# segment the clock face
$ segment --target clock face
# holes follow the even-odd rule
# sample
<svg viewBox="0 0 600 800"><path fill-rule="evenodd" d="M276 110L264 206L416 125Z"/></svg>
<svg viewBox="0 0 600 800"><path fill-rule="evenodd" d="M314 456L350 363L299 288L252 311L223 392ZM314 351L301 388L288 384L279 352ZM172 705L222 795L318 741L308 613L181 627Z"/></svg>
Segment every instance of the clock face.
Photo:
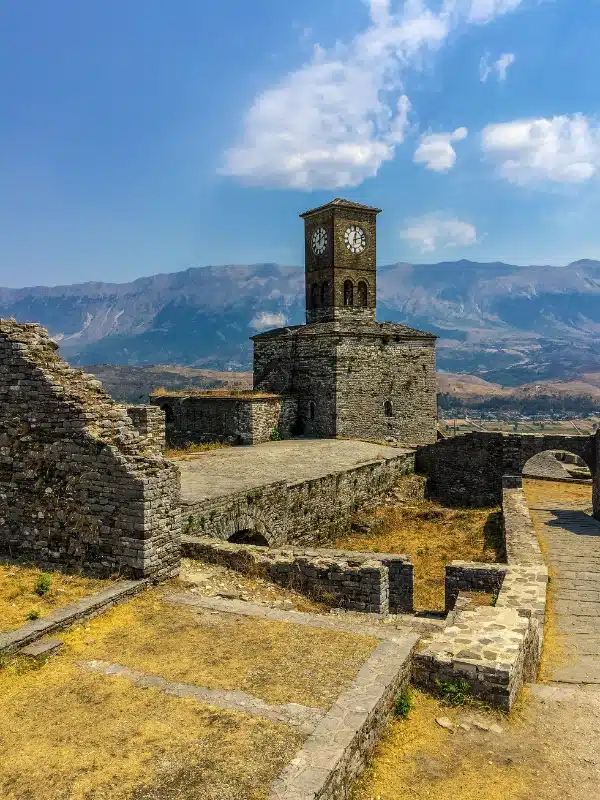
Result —
<svg viewBox="0 0 600 800"><path fill-rule="evenodd" d="M311 242L313 253L316 255L322 255L326 251L328 240L327 232L322 226L313 231L311 238Z"/></svg>
<svg viewBox="0 0 600 800"><path fill-rule="evenodd" d="M362 228L352 225L347 228L344 235L344 241L347 249L356 254L360 253L366 248L366 236Z"/></svg>

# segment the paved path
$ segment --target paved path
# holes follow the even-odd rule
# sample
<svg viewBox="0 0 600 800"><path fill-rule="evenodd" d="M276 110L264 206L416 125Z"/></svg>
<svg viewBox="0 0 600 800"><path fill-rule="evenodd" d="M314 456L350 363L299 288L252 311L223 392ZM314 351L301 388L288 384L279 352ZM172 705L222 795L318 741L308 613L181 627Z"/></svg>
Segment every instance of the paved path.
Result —
<svg viewBox="0 0 600 800"><path fill-rule="evenodd" d="M557 631L561 636L565 652L566 662L550 671L551 680L567 683L600 684L600 524L574 503L568 505L555 503L532 505L530 511L545 545L546 555L552 576L552 593Z"/></svg>
<svg viewBox="0 0 600 800"><path fill-rule="evenodd" d="M181 473L181 491L183 503L195 503L207 498L217 497L281 481L291 483L319 478L328 474L351 469L361 464L379 460L393 459L415 452L407 449L376 444L355 440L331 439L294 439L249 446L228 447L206 452L190 458L178 459L176 463Z"/></svg>

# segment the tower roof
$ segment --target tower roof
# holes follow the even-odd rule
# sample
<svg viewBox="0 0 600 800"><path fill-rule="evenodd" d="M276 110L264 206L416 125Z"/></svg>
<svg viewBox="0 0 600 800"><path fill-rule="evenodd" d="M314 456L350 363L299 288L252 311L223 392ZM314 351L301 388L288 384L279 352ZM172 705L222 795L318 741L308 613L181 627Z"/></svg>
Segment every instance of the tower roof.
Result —
<svg viewBox="0 0 600 800"><path fill-rule="evenodd" d="M381 209L358 203L341 198L337 198L319 207L317 207L309 210L299 215L302 219L329 208L341 208L351 210L369 211L377 214L381 212Z"/></svg>

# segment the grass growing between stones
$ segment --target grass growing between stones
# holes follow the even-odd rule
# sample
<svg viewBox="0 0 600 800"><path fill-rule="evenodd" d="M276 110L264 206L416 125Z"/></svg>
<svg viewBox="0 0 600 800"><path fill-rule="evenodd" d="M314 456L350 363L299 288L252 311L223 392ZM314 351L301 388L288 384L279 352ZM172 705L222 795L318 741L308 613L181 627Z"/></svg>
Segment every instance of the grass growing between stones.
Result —
<svg viewBox="0 0 600 800"><path fill-rule="evenodd" d="M502 561L503 547L500 513L498 509L476 509L448 508L433 500L413 499L406 502L392 505L381 505L371 512L362 514L361 520L372 526L368 534L350 534L336 541L335 546L349 550L400 553L409 555L414 565L415 587L415 606L419 609L444 610L445 565L453 560L461 560L483 562Z"/></svg>
<svg viewBox="0 0 600 800"><path fill-rule="evenodd" d="M328 708L352 680L378 643L374 638L274 621L192 609L165 603L158 589L147 592L68 633L65 640L73 657L79 660L98 659L119 664L171 680L216 689L241 690L274 704L294 702L313 707Z"/></svg>
<svg viewBox="0 0 600 800"><path fill-rule="evenodd" d="M4 800L166 800L267 800L269 785L302 744L303 736L288 727L244 714L219 709L185 698L175 698L151 689L137 689L127 679L85 673L67 656L60 656L41 667L27 667L16 660L0 671L0 796Z"/></svg>
<svg viewBox="0 0 600 800"><path fill-rule="evenodd" d="M109 585L111 581L95 579L78 575L71 575L57 571L47 571L31 566L4 561L0 561L0 632L6 632L22 626L32 618L42 618L52 611L103 589ZM37 613L37 617L31 617L31 613Z"/></svg>

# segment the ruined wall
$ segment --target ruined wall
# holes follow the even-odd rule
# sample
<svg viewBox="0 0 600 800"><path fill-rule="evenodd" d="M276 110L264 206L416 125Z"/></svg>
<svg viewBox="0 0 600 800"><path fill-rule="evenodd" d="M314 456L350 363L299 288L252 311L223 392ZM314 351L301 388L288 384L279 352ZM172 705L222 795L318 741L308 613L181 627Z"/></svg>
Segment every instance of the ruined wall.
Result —
<svg viewBox="0 0 600 800"><path fill-rule="evenodd" d="M590 468L596 485L598 480L596 473L596 454L598 446L598 437L583 435L573 436L474 432L470 434L445 439L417 449L416 470L427 475L427 489L429 494L448 504L470 506L484 506L499 505L502 500L502 476L506 474L520 475L526 462L536 454L544 451L565 450L581 457ZM600 494L596 488L597 498L594 503L595 514L600 518Z"/></svg>
<svg viewBox="0 0 600 800"><path fill-rule="evenodd" d="M178 468L158 456L148 436L140 435L124 408L115 403L103 390L99 381L64 362L57 354L57 345L49 339L47 331L36 324L18 324L13 320L0 320L0 551L13 557L22 557L40 562L88 569L101 574L119 572L135 577L163 577L178 572L181 527Z"/></svg>
<svg viewBox="0 0 600 800"><path fill-rule="evenodd" d="M159 407L151 405L126 406L126 412L140 436L144 440L143 445L158 456L163 456L166 445L165 412Z"/></svg>
<svg viewBox="0 0 600 800"><path fill-rule="evenodd" d="M292 484L280 482L242 492L194 502L182 502L185 534L206 535L227 541L234 534L250 530L262 535L272 547L289 543L314 544L346 531L352 512L388 491L402 475L412 472L414 464L414 453L401 452L389 459L369 462L347 470Z"/></svg>
<svg viewBox="0 0 600 800"><path fill-rule="evenodd" d="M296 422L297 400L292 396L253 397L249 394L240 398L234 395L226 396L162 394L151 398L151 403L160 407L167 416L166 431L168 444L179 446L189 443L219 442L231 444L252 445L269 440L274 431L278 431L282 438L290 438Z"/></svg>
<svg viewBox="0 0 600 800"><path fill-rule="evenodd" d="M379 440L393 440L412 445L419 445L435 442L437 433L437 390L434 340L408 341L394 336L343 335L337 348L337 374L336 389L337 435L343 437L357 437ZM387 409L390 416L386 415L386 402L390 404Z"/></svg>

